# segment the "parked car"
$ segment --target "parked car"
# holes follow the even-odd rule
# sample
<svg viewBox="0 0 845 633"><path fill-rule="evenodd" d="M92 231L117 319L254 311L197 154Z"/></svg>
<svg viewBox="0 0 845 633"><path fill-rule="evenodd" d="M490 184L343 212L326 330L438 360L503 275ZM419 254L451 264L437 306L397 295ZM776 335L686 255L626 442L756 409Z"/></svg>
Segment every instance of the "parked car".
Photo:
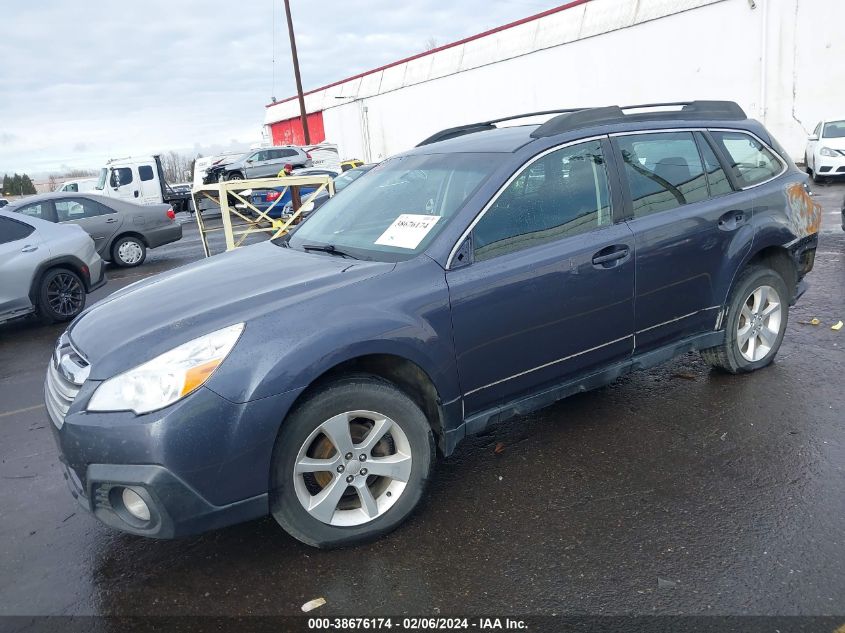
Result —
<svg viewBox="0 0 845 633"><path fill-rule="evenodd" d="M175 213L169 204L138 205L127 201L91 194L53 193L32 196L8 206L7 210L46 221L64 224L77 224L88 232L94 240L98 252L103 259L124 267L138 266L144 262L148 250L179 240L182 236L182 225L175 221Z"/></svg>
<svg viewBox="0 0 845 633"><path fill-rule="evenodd" d="M369 164L350 169L335 178L334 177L335 196L350 184L372 169L377 164ZM322 191L315 196L313 200L303 205L302 215L304 216L309 214L323 205L329 198L328 191ZM290 216L294 212L292 203L289 199L283 206L280 215L281 217Z"/></svg>
<svg viewBox="0 0 845 633"><path fill-rule="evenodd" d="M0 213L0 323L35 312L44 323L68 321L80 314L85 307L86 295L106 283L104 263L97 253L92 238L78 226L59 225L33 218L24 217L4 209Z"/></svg>
<svg viewBox="0 0 845 633"><path fill-rule="evenodd" d="M258 210L266 213L269 217L274 218L284 217L285 213L289 213L292 206L292 192L286 185L269 189L253 189L250 193L250 201ZM326 175L336 178L340 172L317 168L306 168L292 172L292 175ZM314 191L316 187L306 186L300 186L299 190L301 199L303 199ZM321 195L328 197L328 191ZM284 171L277 176L283 177Z"/></svg>
<svg viewBox="0 0 845 633"><path fill-rule="evenodd" d="M786 330L789 308L803 293L818 241L820 210L805 189L806 179L766 129L731 102L691 102L676 110L651 106L564 111L542 124L496 128L496 121L449 129L372 169L365 179L327 202L292 234L195 263L119 291L75 320L60 339L47 373L47 406L67 480L80 506L113 528L163 538L194 533L270 514L295 538L320 548L354 544L386 534L405 520L418 504L435 469L435 449L448 456L462 439L502 420L537 409L695 349L724 372L758 371L774 360ZM277 271L267 276L243 271Z"/></svg>
<svg viewBox="0 0 845 633"><path fill-rule="evenodd" d="M265 148L251 151L230 163L209 168L207 178L209 182L216 182L220 180L237 180L276 177L278 173L284 169L285 165L290 165L295 168L311 167L313 163L310 154L301 148L294 146L282 146Z"/></svg>
<svg viewBox="0 0 845 633"><path fill-rule="evenodd" d="M835 176L845 176L845 120L820 121L808 139L805 154L805 160L806 170L814 182L820 182L823 178Z"/></svg>
<svg viewBox="0 0 845 633"><path fill-rule="evenodd" d="M364 165L364 162L359 159L349 159L341 162L341 170L344 172L351 170Z"/></svg>
<svg viewBox="0 0 845 633"><path fill-rule="evenodd" d="M98 182L98 178L88 178L86 179L70 180L63 183L61 187L56 191L61 192L89 192L94 191Z"/></svg>

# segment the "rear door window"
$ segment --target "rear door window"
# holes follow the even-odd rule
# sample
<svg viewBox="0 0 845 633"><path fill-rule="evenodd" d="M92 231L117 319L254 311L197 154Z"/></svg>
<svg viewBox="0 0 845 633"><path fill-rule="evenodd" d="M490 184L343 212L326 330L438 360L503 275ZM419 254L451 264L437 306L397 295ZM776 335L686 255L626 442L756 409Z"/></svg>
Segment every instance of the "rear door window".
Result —
<svg viewBox="0 0 845 633"><path fill-rule="evenodd" d="M708 184L697 145L692 132L662 132L658 133L624 135L616 138L624 165L624 173L630 190L634 217L639 218L654 213L673 209L684 205L708 199Z"/></svg>
<svg viewBox="0 0 845 633"><path fill-rule="evenodd" d="M146 165L141 165L138 169L139 173L139 177L141 181L148 181L153 180L154 176L152 166Z"/></svg>
<svg viewBox="0 0 845 633"><path fill-rule="evenodd" d="M715 197L734 191L726 174L712 148L706 139L702 134L697 132L696 137L698 142L705 168L710 196Z"/></svg>
<svg viewBox="0 0 845 633"><path fill-rule="evenodd" d="M734 177L741 187L747 187L767 181L779 175L784 169L782 162L768 149L761 143L749 134L738 132L711 131L711 135L720 147L727 158Z"/></svg>
<svg viewBox="0 0 845 633"><path fill-rule="evenodd" d="M11 218L0 217L0 244L8 243L23 239L27 237L33 233L35 229L28 224L10 219Z"/></svg>

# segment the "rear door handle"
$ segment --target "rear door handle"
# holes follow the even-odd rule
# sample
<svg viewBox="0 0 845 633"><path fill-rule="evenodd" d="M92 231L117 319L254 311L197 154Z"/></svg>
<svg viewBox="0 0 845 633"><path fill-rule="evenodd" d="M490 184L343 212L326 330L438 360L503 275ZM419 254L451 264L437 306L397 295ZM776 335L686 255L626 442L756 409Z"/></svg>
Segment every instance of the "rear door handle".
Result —
<svg viewBox="0 0 845 633"><path fill-rule="evenodd" d="M594 266L600 266L604 268L609 268L616 265L622 260L628 257L630 251L628 247L624 245L614 245L601 250L594 254L591 261Z"/></svg>
<svg viewBox="0 0 845 633"><path fill-rule="evenodd" d="M27 253L34 252L38 250L38 246L36 245L25 245L21 250L22 253Z"/></svg>

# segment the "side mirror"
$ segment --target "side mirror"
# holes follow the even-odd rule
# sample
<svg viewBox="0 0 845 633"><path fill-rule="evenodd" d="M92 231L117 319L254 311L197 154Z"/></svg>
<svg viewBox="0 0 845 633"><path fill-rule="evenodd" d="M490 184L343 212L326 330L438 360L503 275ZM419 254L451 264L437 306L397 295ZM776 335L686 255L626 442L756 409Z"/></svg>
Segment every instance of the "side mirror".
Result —
<svg viewBox="0 0 845 633"><path fill-rule="evenodd" d="M819 136L815 134L813 134L808 137L808 141L812 142L813 141L817 141L819 140Z"/></svg>
<svg viewBox="0 0 845 633"><path fill-rule="evenodd" d="M252 158L248 158L246 161L246 163L250 163L254 162L254 159Z"/></svg>

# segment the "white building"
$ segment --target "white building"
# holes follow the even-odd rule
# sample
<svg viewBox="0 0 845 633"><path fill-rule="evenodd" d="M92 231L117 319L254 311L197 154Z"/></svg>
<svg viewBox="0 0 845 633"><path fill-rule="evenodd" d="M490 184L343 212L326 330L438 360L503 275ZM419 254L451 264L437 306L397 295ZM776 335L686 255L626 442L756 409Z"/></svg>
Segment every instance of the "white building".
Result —
<svg viewBox="0 0 845 633"><path fill-rule="evenodd" d="M376 161L405 150L439 129L525 112L570 107L714 99L736 100L750 116L762 120L795 159L803 159L805 139L821 118L845 118L845 0L575 0L557 8L307 92L305 101L313 143L324 139L339 144L342 157ZM296 96L267 106L265 114L265 134L274 144L303 143Z"/></svg>

